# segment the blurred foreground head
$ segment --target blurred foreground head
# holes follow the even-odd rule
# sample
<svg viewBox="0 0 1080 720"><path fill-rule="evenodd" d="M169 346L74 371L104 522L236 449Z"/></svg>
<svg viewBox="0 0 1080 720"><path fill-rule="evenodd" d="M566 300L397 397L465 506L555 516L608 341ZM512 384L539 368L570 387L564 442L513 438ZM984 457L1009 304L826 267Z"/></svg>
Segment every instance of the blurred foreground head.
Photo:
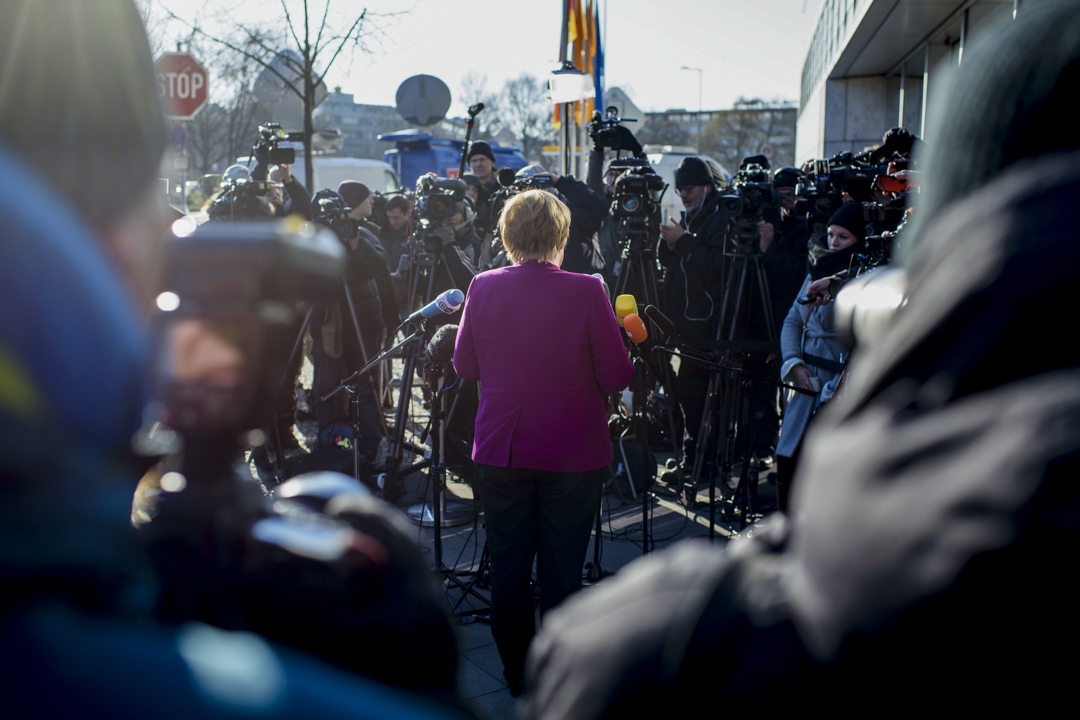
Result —
<svg viewBox="0 0 1080 720"><path fill-rule="evenodd" d="M0 6L0 139L99 232L133 206L153 185L166 143L165 129L154 80L152 58L142 21L131 0L5 0Z"/></svg>
<svg viewBox="0 0 1080 720"><path fill-rule="evenodd" d="M156 174L165 145L164 124L156 93L150 51L141 20L131 0L4 0L0 5L0 306L10 310L0 314L0 565L6 587L34 588L57 579L85 578L89 595L102 595L115 577L85 568L109 568L117 577L130 554L123 532L138 469L128 443L139 422L146 385L148 340L132 299L146 300L152 288L163 228Z"/></svg>

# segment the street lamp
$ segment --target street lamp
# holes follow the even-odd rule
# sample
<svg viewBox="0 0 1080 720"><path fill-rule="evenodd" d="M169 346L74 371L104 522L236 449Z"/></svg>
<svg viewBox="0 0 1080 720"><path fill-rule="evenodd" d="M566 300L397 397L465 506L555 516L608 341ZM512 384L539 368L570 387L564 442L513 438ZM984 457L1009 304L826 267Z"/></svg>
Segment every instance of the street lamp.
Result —
<svg viewBox="0 0 1080 720"><path fill-rule="evenodd" d="M702 109L702 88L703 70L700 68L694 68L686 66L682 66L681 69L689 71L696 71L699 75L699 107L697 115L697 152L699 156L701 153L701 139L702 131L701 127Z"/></svg>

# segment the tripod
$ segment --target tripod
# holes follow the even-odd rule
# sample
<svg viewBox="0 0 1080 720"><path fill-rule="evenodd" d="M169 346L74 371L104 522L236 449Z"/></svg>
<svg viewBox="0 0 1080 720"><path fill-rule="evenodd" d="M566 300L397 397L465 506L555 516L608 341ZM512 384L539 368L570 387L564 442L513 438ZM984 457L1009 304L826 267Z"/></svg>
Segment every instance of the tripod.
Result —
<svg viewBox="0 0 1080 720"><path fill-rule="evenodd" d="M732 483L738 427L748 428L743 415L748 408L743 406L755 379L752 374L735 371L736 358L741 366L752 352L772 352L778 348L767 278L760 254L743 245L737 245L735 251L726 254L724 288L716 339L716 350L720 350L722 370L711 373L698 437L700 446L691 476L691 491L695 492L707 457L708 442L713 431L713 413L723 417L723 431L717 442L716 455L721 478L726 491L735 490L725 513L729 518L740 517L740 530L745 526L750 510L749 465L754 443L763 420L758 417L744 444L740 482L734 487ZM766 341L750 341L742 339L748 334L748 320L753 312L750 303L753 297L751 285L756 285L758 293L758 310L764 320ZM715 537L715 519L717 474L710 475L709 495L710 515L710 540Z"/></svg>
<svg viewBox="0 0 1080 720"><path fill-rule="evenodd" d="M401 468L405 449L422 456L424 452L423 448L406 440L405 436L409 416L416 363L423 350L422 337L415 335L416 340L402 343L403 368L401 377L398 406L395 411L393 430L388 434L389 446L385 465L386 477L385 490L387 499L392 502L400 498L404 477L426 466L424 461ZM439 268L444 262L441 257L441 250L430 247L425 242L425 250L416 255L414 265L415 269L410 286L410 308L416 306L417 299L423 307L434 298L435 277ZM416 237L423 238L423 232Z"/></svg>
<svg viewBox="0 0 1080 720"><path fill-rule="evenodd" d="M429 392L431 411L431 459L428 467L429 481L433 490L433 500L429 507L427 502L409 509L409 516L422 526L433 528L434 568L448 587L459 589L463 593L454 607L455 612L467 596L472 596L486 604L491 602L475 590L473 582L467 583L461 580L456 573L443 563L442 528L463 524L472 520L475 515L471 506L462 502L447 503L446 498L447 488L446 484L445 441L443 419L443 409L445 396L449 389L443 387L444 380L441 368L434 368L432 382Z"/></svg>
<svg viewBox="0 0 1080 720"><path fill-rule="evenodd" d="M626 227L629 243L623 254L623 266L616 283L614 298L640 288L645 302L640 307L659 306L659 295L656 280L655 246L659 236L658 227L654 235L651 228ZM677 431L678 425L674 414L671 371L670 363L662 363L659 367L658 381L665 394L668 425L673 454L677 462L681 459L682 449ZM643 392L640 400L642 409L640 416L643 460L644 465L648 447L645 440L647 417L644 406L646 393ZM684 484L680 468L676 464L676 476L678 485ZM645 365L638 364L639 372L645 378ZM643 495L647 495L643 475ZM635 395L635 403L640 401Z"/></svg>

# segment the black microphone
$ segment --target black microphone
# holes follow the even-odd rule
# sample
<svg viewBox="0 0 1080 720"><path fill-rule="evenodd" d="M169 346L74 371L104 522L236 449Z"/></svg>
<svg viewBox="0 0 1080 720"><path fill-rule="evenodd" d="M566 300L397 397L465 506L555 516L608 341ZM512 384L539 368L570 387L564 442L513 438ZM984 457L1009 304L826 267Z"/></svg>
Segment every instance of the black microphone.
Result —
<svg viewBox="0 0 1080 720"><path fill-rule="evenodd" d="M501 187L509 187L513 185L517 178L515 169L507 167L502 167L496 174L497 181Z"/></svg>
<svg viewBox="0 0 1080 720"><path fill-rule="evenodd" d="M459 310L464 301L464 295L459 289L452 289L444 292L427 305L413 313L404 321L403 325L434 317L440 313L451 314Z"/></svg>
<svg viewBox="0 0 1080 720"><path fill-rule="evenodd" d="M661 312L656 306L648 305L643 312L653 321L662 332L677 342L681 342L678 331L674 323Z"/></svg>
<svg viewBox="0 0 1080 720"><path fill-rule="evenodd" d="M453 357L459 325L450 324L442 326L434 333L425 350L427 367L441 369L451 362Z"/></svg>
<svg viewBox="0 0 1080 720"><path fill-rule="evenodd" d="M483 111L485 107L484 103L476 103L468 108L468 114L472 117L474 117L482 111Z"/></svg>

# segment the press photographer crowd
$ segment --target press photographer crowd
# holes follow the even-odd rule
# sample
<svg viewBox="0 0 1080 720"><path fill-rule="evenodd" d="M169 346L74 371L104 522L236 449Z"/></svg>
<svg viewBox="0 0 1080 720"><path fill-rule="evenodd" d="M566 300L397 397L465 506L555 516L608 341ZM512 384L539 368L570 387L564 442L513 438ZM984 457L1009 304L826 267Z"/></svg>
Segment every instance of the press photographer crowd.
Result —
<svg viewBox="0 0 1080 720"><path fill-rule="evenodd" d="M145 29L132 0L13 0L0 5L0 298L0 675L11 717L476 717L459 692L457 612L447 588L463 580L441 560L448 469L471 487L483 519L482 570L471 569L519 717L556 719L732 712L988 710L1064 706L1078 630L1065 571L1078 549L1080 434L1080 371L1056 311L1069 306L1080 270L1072 203L1080 189L1080 144L1060 127L1080 89L1080 13L1075 2L1040 2L967 49L927 123L926 142L904 127L890 128L876 146L784 168L747 156L731 179L710 159L689 155L665 178L615 109L593 114L585 180L540 167L499 168L490 143L465 137L459 178L423 174L413 188L382 194L353 179L312 191L292 175L294 134L266 121L248 163L229 167L200 221L166 205L157 176L167 140ZM643 556L605 579L585 573L603 496L620 479L641 491ZM734 528L731 542L686 541L650 554L649 510L660 499ZM430 486L435 556L422 552L411 518L396 506L420 472ZM685 211L665 220L660 200L676 192Z"/></svg>

